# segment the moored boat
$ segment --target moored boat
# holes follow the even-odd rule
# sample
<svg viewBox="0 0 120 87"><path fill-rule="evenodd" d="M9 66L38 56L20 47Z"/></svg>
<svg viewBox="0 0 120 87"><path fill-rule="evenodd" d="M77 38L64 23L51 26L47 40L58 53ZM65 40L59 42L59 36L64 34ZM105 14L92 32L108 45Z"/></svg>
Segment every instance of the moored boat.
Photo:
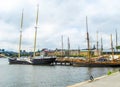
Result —
<svg viewBox="0 0 120 87"><path fill-rule="evenodd" d="M31 59L32 64L35 65L49 65L55 61L56 57L48 57L41 55L43 56L36 56L36 51L35 53L36 49L36 40L37 34L38 22L39 8L39 4L37 7L37 12L36 21L35 32L34 45L34 50L33 57Z"/></svg>
<svg viewBox="0 0 120 87"><path fill-rule="evenodd" d="M24 59L20 58L21 59L15 58L8 58L9 64L32 64L32 62L28 59L26 59L22 58Z"/></svg>
<svg viewBox="0 0 120 87"><path fill-rule="evenodd" d="M114 59L114 54L113 50L114 48L113 47L112 34L111 35L110 39L111 37L111 46L112 56L112 60L108 60L105 58L100 58L97 60L92 60L92 58L90 56L90 50L89 37L88 29L87 16L86 18L86 23L87 37L87 44L88 48L88 52L87 56L88 54L87 60L79 62L77 62L73 63L73 66L88 67L120 67L120 61ZM98 35L97 37L97 51L98 49ZM103 46L101 46L101 51L102 49L103 51ZM102 45L102 39L101 41L101 45Z"/></svg>
<svg viewBox="0 0 120 87"><path fill-rule="evenodd" d="M31 60L33 65L51 65L56 59L56 57L35 57L35 58Z"/></svg>
<svg viewBox="0 0 120 87"><path fill-rule="evenodd" d="M37 31L38 17L39 7L38 5L37 14L36 20L35 33L34 46L34 52L32 56L34 57L26 58L22 58L20 55L21 45L22 35L22 31L23 17L23 11L22 14L21 25L20 36L19 45L19 49L18 58L8 58L10 64L26 64L39 65L49 65L53 63L55 61L56 57L52 57L38 56L35 55L36 47L36 43Z"/></svg>
<svg viewBox="0 0 120 87"><path fill-rule="evenodd" d="M8 58L9 64L31 64L31 60L30 62L29 58L25 58L21 57L21 46L22 38L22 34L23 20L23 11L22 11L21 24L20 34L19 43L19 48L18 57L14 58Z"/></svg>
<svg viewBox="0 0 120 87"><path fill-rule="evenodd" d="M86 62L83 62L79 63L73 63L73 66L84 67L120 67L120 63L114 62L90 62L92 63Z"/></svg>

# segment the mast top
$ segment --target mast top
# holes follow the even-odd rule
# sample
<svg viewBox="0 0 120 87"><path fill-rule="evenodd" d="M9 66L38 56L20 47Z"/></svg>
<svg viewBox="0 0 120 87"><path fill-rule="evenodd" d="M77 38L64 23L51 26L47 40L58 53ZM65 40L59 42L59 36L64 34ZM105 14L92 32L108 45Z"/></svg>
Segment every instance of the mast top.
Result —
<svg viewBox="0 0 120 87"><path fill-rule="evenodd" d="M39 3L37 6L37 11L36 22L36 28L38 24L38 20L39 12Z"/></svg>
<svg viewBox="0 0 120 87"><path fill-rule="evenodd" d="M37 5L37 11L36 22L35 31L34 44L34 52L33 57L37 56L35 55L36 47L36 43L37 31L38 20L39 12L39 5Z"/></svg>
<svg viewBox="0 0 120 87"><path fill-rule="evenodd" d="M22 9L22 13L21 22L20 26L21 24L21 30L23 26L23 15L24 9Z"/></svg>
<svg viewBox="0 0 120 87"><path fill-rule="evenodd" d="M86 18L86 30L88 33L88 26L87 15Z"/></svg>

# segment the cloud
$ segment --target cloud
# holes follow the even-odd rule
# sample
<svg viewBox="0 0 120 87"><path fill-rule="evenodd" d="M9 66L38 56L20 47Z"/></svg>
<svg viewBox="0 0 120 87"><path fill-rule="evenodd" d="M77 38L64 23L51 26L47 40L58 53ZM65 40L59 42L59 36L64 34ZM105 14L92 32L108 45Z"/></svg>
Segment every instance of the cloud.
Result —
<svg viewBox="0 0 120 87"><path fill-rule="evenodd" d="M120 16L119 8L120 10L119 0L90 0L61 0L4 0L0 5L0 16L1 14L0 21L0 34L1 48L3 48L17 51L18 50L19 36L20 26L21 14L23 7L24 9L24 15L23 30L22 45L22 49L28 50L32 50L33 48L35 25L36 13L37 8L37 4L39 4L39 20L37 38L37 49L48 48L53 49L57 48L61 48L61 35L65 36L64 37L64 48L68 49L67 48L67 39L69 36L71 44L71 49L77 49L79 45L81 49L82 48L86 48L86 28L85 17L88 16L88 20L89 32L91 44L92 45L96 44L96 31L99 31L99 47L100 45L100 38L102 35L103 39L104 47L106 48L110 48L110 38L110 34L113 34L113 39L115 43L115 29L117 29L119 34L120 30L118 29L120 28L119 24L120 22L119 18L120 18L119 14Z"/></svg>

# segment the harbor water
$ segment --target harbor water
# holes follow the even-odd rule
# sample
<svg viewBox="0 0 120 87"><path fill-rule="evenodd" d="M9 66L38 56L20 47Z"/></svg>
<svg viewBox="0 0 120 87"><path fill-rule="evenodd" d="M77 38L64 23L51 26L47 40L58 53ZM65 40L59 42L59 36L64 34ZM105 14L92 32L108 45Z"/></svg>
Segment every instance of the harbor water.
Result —
<svg viewBox="0 0 120 87"><path fill-rule="evenodd" d="M73 84L81 82L89 79L89 76L92 75L94 77L98 77L107 74L108 71L112 71L120 69L118 68L111 68L113 67L105 68L106 67L98 68L96 67L92 68L86 67L82 67L64 66L57 65L53 66L43 66L23 65L10 65L7 58L1 58L0 61L0 87L65 87L69 85L73 85Z"/></svg>

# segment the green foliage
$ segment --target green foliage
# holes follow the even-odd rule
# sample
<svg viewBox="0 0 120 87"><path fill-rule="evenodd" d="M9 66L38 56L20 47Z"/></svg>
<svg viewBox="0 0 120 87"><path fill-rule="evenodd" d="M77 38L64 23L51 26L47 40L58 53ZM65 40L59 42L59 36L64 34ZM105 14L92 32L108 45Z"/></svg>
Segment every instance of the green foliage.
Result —
<svg viewBox="0 0 120 87"><path fill-rule="evenodd" d="M98 55L92 55L92 57L98 57Z"/></svg>
<svg viewBox="0 0 120 87"><path fill-rule="evenodd" d="M108 71L107 75L111 75L113 73L110 71Z"/></svg>
<svg viewBox="0 0 120 87"><path fill-rule="evenodd" d="M84 55L70 55L70 57L84 57Z"/></svg>
<svg viewBox="0 0 120 87"><path fill-rule="evenodd" d="M58 57L64 57L66 56L59 55L55 55Z"/></svg>
<svg viewBox="0 0 120 87"><path fill-rule="evenodd" d="M29 56L29 54L21 54L21 56Z"/></svg>
<svg viewBox="0 0 120 87"><path fill-rule="evenodd" d="M116 49L120 49L120 46L116 46Z"/></svg>

